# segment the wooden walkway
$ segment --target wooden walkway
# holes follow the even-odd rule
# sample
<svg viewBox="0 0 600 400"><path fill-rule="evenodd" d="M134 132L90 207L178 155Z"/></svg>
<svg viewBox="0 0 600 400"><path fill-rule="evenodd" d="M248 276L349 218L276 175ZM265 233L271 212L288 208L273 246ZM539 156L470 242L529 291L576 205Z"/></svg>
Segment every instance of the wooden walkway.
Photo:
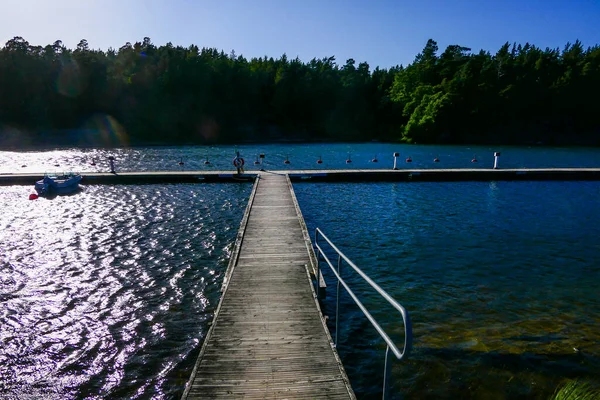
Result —
<svg viewBox="0 0 600 400"><path fill-rule="evenodd" d="M404 169L394 170L386 169L299 170L292 170L270 171L266 173L279 174L288 174L293 181L306 179L317 182L383 182L387 181L398 182L441 181L519 181L552 180L562 181L567 180L586 180L595 181L600 180L600 168L556 168L534 169ZM146 184L224 182L237 182L250 181L263 172L250 169L240 176L233 171L209 171L205 170L125 172L119 172L115 174L104 172L82 172L82 184ZM33 185L35 181L43 178L44 173L0 173L0 186L7 185Z"/></svg>
<svg viewBox="0 0 600 400"><path fill-rule="evenodd" d="M343 367L331 343L331 338L321 314L310 279L311 250L300 211L287 175L262 173L256 183L238 235L224 284L223 295L182 399L235 398L264 399L355 399L354 395Z"/></svg>

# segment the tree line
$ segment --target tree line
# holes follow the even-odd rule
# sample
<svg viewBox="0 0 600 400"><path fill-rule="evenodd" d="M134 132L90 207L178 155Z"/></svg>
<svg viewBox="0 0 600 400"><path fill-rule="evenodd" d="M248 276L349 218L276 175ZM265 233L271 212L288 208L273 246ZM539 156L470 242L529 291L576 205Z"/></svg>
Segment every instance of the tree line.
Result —
<svg viewBox="0 0 600 400"><path fill-rule="evenodd" d="M340 66L333 57L303 61L285 56L250 58L209 48L174 46L170 43L157 47L148 39L105 51L91 49L86 40L81 40L75 49L67 49L60 40L44 47L32 45L20 37L14 37L0 49L0 143L30 143L75 140L67 132L106 132L126 136L132 144L227 143L246 141L294 140L307 141L402 141L408 143L535 144L600 144L600 123L597 100L600 93L600 46L584 48L580 41L566 45L562 50L506 43L495 54L485 51L473 52L467 47L450 45L440 54L437 43L431 39L410 65L383 69L350 59Z"/></svg>

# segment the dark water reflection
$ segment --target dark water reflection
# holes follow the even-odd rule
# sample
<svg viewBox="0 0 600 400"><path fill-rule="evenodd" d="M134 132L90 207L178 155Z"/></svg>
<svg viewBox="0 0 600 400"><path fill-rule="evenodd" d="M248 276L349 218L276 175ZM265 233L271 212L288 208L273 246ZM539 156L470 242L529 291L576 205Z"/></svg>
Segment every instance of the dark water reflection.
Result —
<svg viewBox="0 0 600 400"><path fill-rule="evenodd" d="M414 325L414 352L407 361L393 364L394 397L419 398L548 398L564 378L592 379L600 384L600 305L598 286L600 279L600 202L600 185L596 182L465 182L461 183L355 184L295 184L295 190L310 230L319 227L368 274L411 312ZM346 295L343 299L344 310L340 318L340 352L351 381L360 398L380 398L385 345ZM387 307L346 269L345 275L381 323L390 330L398 343L402 343L401 317L392 309ZM334 287L331 283L324 310L332 317L335 313Z"/></svg>
<svg viewBox="0 0 600 400"><path fill-rule="evenodd" d="M78 195L27 201L31 187L1 187L0 204L2 215L0 222L0 394L13 398L158 398L173 398L180 394L194 363L198 347L218 300L221 280L251 186L233 184L199 185L129 186L88 186Z"/></svg>

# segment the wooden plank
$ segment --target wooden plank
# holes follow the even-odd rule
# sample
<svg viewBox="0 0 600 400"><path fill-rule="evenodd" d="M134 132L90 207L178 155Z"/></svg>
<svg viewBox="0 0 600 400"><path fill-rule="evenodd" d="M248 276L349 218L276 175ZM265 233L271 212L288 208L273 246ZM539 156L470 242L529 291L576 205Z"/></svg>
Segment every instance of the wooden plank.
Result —
<svg viewBox="0 0 600 400"><path fill-rule="evenodd" d="M512 169L471 168L457 169L407 169L391 170L391 161L389 169L354 169L332 170L291 170L269 171L280 176L251 170L240 176L233 171L210 171L206 170L180 171L118 172L114 174L107 172L82 172L82 184L91 184L193 183L208 182L248 182L254 180L258 175L265 178L269 175L273 177L281 176L288 174L295 179L309 182L314 181L340 182L369 181L373 182L382 181L453 181L528 180L600 180L600 168L534 168ZM0 173L0 185L33 185L35 181L43 178L43 172L32 173ZM269 200L273 204L285 204L278 198L269 198L272 194L284 192L275 182L268 182L263 186L273 191L260 196Z"/></svg>
<svg viewBox="0 0 600 400"><path fill-rule="evenodd" d="M247 212L246 222L242 224L234 250L235 260L230 263L231 270L212 324L183 397L185 399L219 399L242 398L279 399L283 398L308 399L356 399L335 349L316 300L310 277L314 264L312 246L288 177L284 175L263 174L258 178Z"/></svg>

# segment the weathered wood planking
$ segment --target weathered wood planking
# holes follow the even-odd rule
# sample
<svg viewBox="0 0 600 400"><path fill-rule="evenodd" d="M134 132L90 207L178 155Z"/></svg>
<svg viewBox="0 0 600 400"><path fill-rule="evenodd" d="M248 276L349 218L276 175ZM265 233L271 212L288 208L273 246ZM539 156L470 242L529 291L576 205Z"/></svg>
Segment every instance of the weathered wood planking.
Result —
<svg viewBox="0 0 600 400"><path fill-rule="evenodd" d="M408 182L431 181L513 181L556 180L560 181L569 180L586 180L595 181L600 180L600 168L560 168L528 169L407 169L391 170L391 164L389 169L298 170L269 171L273 174L288 174L292 180L318 182ZM119 172L115 174L104 172L82 172L82 184L145 184L231 182L248 182L254 180L261 172L254 170L248 170L244 175L237 175L232 171L185 170L180 171ZM33 185L35 181L43 177L44 173L0 173L0 186L7 185Z"/></svg>
<svg viewBox="0 0 600 400"><path fill-rule="evenodd" d="M240 398L257 399L356 399L339 358L331 344L331 338L323 320L310 279L311 256L309 239L288 177L266 173L259 175L232 256L231 270L224 285L222 298L182 399Z"/></svg>

